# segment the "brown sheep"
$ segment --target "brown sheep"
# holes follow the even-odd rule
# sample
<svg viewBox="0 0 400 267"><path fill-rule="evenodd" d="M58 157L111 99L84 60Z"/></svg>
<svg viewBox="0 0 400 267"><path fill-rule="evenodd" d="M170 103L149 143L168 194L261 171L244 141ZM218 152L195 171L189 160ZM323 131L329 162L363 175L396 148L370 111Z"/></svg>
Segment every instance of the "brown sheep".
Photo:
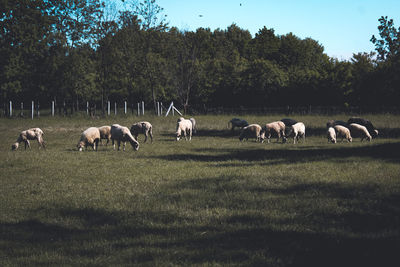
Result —
<svg viewBox="0 0 400 267"><path fill-rule="evenodd" d="M143 122L138 122L132 125L130 129L131 134L135 137L136 140L138 140L138 135L141 134L139 133L144 134L145 138L144 142L146 142L149 135L151 139L151 142L153 142L153 139L152 126L149 122L145 121L141 121Z"/></svg>
<svg viewBox="0 0 400 267"><path fill-rule="evenodd" d="M260 136L261 142L264 142L266 136L267 140L267 143L270 143L270 139L273 133L277 135L277 142L279 142L279 140L282 136L282 142L286 142L285 129L285 124L281 121L277 121L266 124L264 127L263 126Z"/></svg>

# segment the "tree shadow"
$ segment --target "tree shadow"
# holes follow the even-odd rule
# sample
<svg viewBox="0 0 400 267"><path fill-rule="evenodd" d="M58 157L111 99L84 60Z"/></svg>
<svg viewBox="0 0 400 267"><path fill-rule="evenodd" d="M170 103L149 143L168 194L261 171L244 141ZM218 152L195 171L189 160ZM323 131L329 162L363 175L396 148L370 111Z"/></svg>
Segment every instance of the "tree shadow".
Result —
<svg viewBox="0 0 400 267"><path fill-rule="evenodd" d="M400 220L400 194L385 194L379 187L367 185L345 185L337 183L305 183L292 177L286 177L282 179L293 182L288 186L284 184L270 185L247 182L238 187L237 182L246 178L240 177L219 176L221 177L195 178L166 185L152 201L161 207L154 209L145 209L126 211L85 208L58 207L46 210L47 217L56 219L54 223L46 223L36 219L13 223L0 223L0 240L9 247L3 250L3 255L11 258L21 256L17 253L43 254L57 251L65 258L94 263L102 257L118 257L112 262L117 265L143 264L148 265L157 262L167 262L180 265L199 265L213 263L219 265L324 266L395 266L399 262L400 236L399 230ZM189 211L202 213L210 209L217 211L231 210L222 216L215 215L208 220L197 219L178 210L179 205ZM319 203L340 200L343 212L328 209ZM275 209L282 209L282 214L273 214ZM44 262L32 260L33 266ZM294 198L293 204L284 204ZM171 189L177 193L171 197ZM53 264L62 263L53 259ZM244 197L254 195L259 198ZM266 203L261 203L264 195ZM278 198L283 202L275 202ZM277 205L274 209L269 206ZM285 216L288 212L292 216Z"/></svg>
<svg viewBox="0 0 400 267"><path fill-rule="evenodd" d="M158 156L150 156L150 158L172 161L185 161L189 160L203 162L217 162L223 164L226 162L234 160L243 162L248 165L248 162L257 163L268 161L266 164L289 164L303 162L308 162L328 160L335 160L342 161L349 157L373 158L390 162L400 162L400 142L394 142L396 143L370 144L363 146L353 146L343 147L333 146L328 148L325 146L289 147L282 147L282 149L263 147L255 149L242 148L210 148L194 150L194 153L160 155ZM229 165L231 163L225 163Z"/></svg>

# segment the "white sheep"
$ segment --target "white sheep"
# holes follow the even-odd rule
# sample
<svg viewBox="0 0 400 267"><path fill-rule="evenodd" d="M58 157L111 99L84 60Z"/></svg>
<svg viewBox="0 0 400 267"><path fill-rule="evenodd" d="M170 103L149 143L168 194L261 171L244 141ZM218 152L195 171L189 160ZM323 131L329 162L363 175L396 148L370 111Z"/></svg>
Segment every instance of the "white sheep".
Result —
<svg viewBox="0 0 400 267"><path fill-rule="evenodd" d="M341 141L343 141L344 137L348 142L352 142L352 138L349 129L341 125L336 125L334 127L336 134L337 138L341 137Z"/></svg>
<svg viewBox="0 0 400 267"><path fill-rule="evenodd" d="M183 133L186 141L187 139L187 133L189 136L189 141L190 141L192 136L192 132L193 128L192 123L190 120L185 119L181 118L183 119L178 120L176 128L176 140L179 141L181 137L182 133Z"/></svg>
<svg viewBox="0 0 400 267"><path fill-rule="evenodd" d="M140 121L142 122L138 122L132 125L130 129L131 134L135 137L136 140L138 140L138 135L141 134L139 133L144 134L145 138L144 142L146 142L149 135L151 139L151 142L153 142L153 138L152 127L151 123L150 123L146 121Z"/></svg>
<svg viewBox="0 0 400 267"><path fill-rule="evenodd" d="M106 139L107 141L106 145L108 145L108 144L111 139L111 126L100 126L102 127L98 127L98 128L100 132L100 144L102 140L102 139Z"/></svg>
<svg viewBox="0 0 400 267"><path fill-rule="evenodd" d="M336 133L334 128L333 127L329 127L327 131L327 134L328 142L336 143Z"/></svg>
<svg viewBox="0 0 400 267"><path fill-rule="evenodd" d="M261 132L260 137L262 144L264 141L266 137L267 139L267 143L270 143L270 139L272 135L273 134L277 136L277 142L279 142L279 139L282 138L282 142L286 142L285 129L285 123L281 121L276 121L267 124L263 127Z"/></svg>
<svg viewBox="0 0 400 267"><path fill-rule="evenodd" d="M192 130L193 134L197 133L196 120L192 117L189 119L192 123Z"/></svg>
<svg viewBox="0 0 400 267"><path fill-rule="evenodd" d="M294 144L295 144L297 139L297 143L298 142L300 137L303 137L303 141L305 141L305 127L304 123L300 122L297 123L291 126L291 132L293 133L294 137L293 136Z"/></svg>
<svg viewBox="0 0 400 267"><path fill-rule="evenodd" d="M88 145L92 146L93 150L97 151L98 147L98 144L100 140L100 133L99 128L95 127L91 127L87 129L81 134L80 140L77 145L78 150L81 151L82 151L83 147L87 148Z"/></svg>
<svg viewBox="0 0 400 267"><path fill-rule="evenodd" d="M37 140L37 141L39 145L39 150L41 147L45 148L45 143L43 139L43 135L44 135L43 131L39 128L30 128L30 129L22 131L16 141L12 146L12 150L14 150L18 149L20 143L23 142L25 143L25 151L26 149L27 145L30 150L31 148L29 140Z"/></svg>
<svg viewBox="0 0 400 267"><path fill-rule="evenodd" d="M363 141L365 138L367 141L371 141L372 139L372 138L368 131L366 127L355 123L351 123L349 126L349 130L350 130L352 136L355 137L361 137L361 141Z"/></svg>
<svg viewBox="0 0 400 267"><path fill-rule="evenodd" d="M123 142L123 151L125 151L126 142L129 141L134 150L137 151L139 148L139 144L137 140L133 137L130 131L127 127L119 125L120 124L113 124L111 127L111 138L114 151L115 149L115 145L114 141L116 140L118 144L118 150L120 150L120 143Z"/></svg>
<svg viewBox="0 0 400 267"><path fill-rule="evenodd" d="M239 137L239 140L242 141L244 139L248 140L248 138L255 138L257 143L257 141L260 141L260 133L262 129L260 125L256 124L251 124L243 128Z"/></svg>

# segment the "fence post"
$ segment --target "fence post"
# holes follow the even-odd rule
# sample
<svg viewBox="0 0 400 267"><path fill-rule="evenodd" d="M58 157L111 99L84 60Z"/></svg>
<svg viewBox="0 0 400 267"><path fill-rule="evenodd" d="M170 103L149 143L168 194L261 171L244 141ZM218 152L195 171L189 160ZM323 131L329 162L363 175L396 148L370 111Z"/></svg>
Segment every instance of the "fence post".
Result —
<svg viewBox="0 0 400 267"><path fill-rule="evenodd" d="M142 115L144 115L144 101L142 101Z"/></svg>
<svg viewBox="0 0 400 267"><path fill-rule="evenodd" d="M108 112L107 113L109 117L110 114L110 101L108 101L107 104L107 110Z"/></svg>
<svg viewBox="0 0 400 267"><path fill-rule="evenodd" d="M86 101L86 110L88 116L89 114L89 103L90 102Z"/></svg>
<svg viewBox="0 0 400 267"><path fill-rule="evenodd" d="M31 113L32 121L34 117L34 101L32 101L31 110L32 111Z"/></svg>
<svg viewBox="0 0 400 267"><path fill-rule="evenodd" d="M117 115L117 104L115 101L114 106L114 115Z"/></svg>
<svg viewBox="0 0 400 267"><path fill-rule="evenodd" d="M37 117L40 117L40 109L39 111L40 105L38 100L37 107Z"/></svg>
<svg viewBox="0 0 400 267"><path fill-rule="evenodd" d="M160 104L161 103L157 102L157 116L160 116Z"/></svg>
<svg viewBox="0 0 400 267"><path fill-rule="evenodd" d="M12 117L12 101L9 101L9 105L10 117Z"/></svg>
<svg viewBox="0 0 400 267"><path fill-rule="evenodd" d="M20 116L23 117L23 102L21 102L21 111Z"/></svg>
<svg viewBox="0 0 400 267"><path fill-rule="evenodd" d="M137 115L140 116L140 104L138 101L137 106Z"/></svg>
<svg viewBox="0 0 400 267"><path fill-rule="evenodd" d="M124 101L124 113L126 116L127 112L127 101Z"/></svg>
<svg viewBox="0 0 400 267"><path fill-rule="evenodd" d="M53 100L52 102L52 115L54 118L55 110L55 104Z"/></svg>

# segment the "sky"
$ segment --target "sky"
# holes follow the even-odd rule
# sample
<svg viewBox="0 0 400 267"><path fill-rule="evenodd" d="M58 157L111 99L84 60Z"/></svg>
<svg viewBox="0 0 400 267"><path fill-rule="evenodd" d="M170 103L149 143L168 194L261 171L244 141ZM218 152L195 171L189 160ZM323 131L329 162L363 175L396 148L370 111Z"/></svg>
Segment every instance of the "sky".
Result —
<svg viewBox="0 0 400 267"><path fill-rule="evenodd" d="M302 39L309 37L317 41L322 45L329 56L344 60L350 59L354 53L375 51L375 47L370 41L372 35L379 36L377 28L379 24L378 19L383 16L393 19L396 28L400 28L400 0L276 0L156 0L157 4L163 8L170 26L174 26L181 30L195 31L198 27L208 28L212 31L218 28L224 30L233 23L245 30L249 30L253 37L262 27L273 28L276 35L284 35L291 32Z"/></svg>

